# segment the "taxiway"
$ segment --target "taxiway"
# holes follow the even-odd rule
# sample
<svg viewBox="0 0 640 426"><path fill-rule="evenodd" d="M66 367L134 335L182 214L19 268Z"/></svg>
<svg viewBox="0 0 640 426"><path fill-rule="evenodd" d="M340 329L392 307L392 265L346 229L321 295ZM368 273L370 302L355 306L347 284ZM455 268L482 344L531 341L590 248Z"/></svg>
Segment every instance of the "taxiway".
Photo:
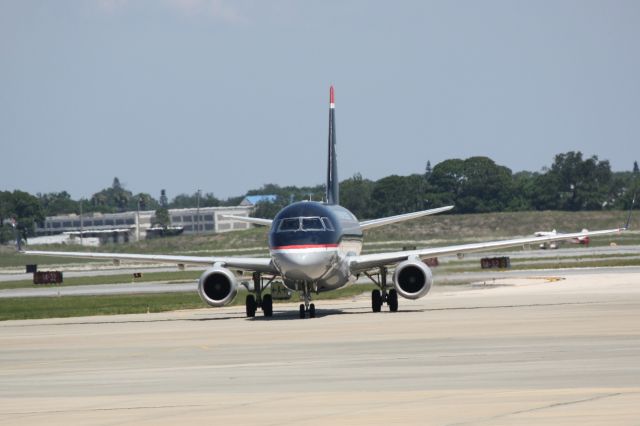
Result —
<svg viewBox="0 0 640 426"><path fill-rule="evenodd" d="M512 277L473 288L443 287L419 301L401 301L400 313L370 313L368 295L348 300L317 302L318 318L298 320L296 304L275 305L274 318L244 319L243 308L206 309L157 314L2 322L0 331L0 424L228 424L284 425L293 424L436 424L440 425L605 424L637 424L640 414L640 272L618 272L571 274L559 280Z"/></svg>

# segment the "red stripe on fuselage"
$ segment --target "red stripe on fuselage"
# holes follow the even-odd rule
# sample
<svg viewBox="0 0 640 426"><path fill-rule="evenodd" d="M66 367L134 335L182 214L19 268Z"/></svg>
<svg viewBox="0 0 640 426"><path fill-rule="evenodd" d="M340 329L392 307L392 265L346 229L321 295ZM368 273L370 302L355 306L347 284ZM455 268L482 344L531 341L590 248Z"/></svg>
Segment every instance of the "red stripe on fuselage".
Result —
<svg viewBox="0 0 640 426"><path fill-rule="evenodd" d="M304 244L300 245L289 245L283 246L271 247L271 250L293 250L298 249L321 248L337 248L339 244Z"/></svg>

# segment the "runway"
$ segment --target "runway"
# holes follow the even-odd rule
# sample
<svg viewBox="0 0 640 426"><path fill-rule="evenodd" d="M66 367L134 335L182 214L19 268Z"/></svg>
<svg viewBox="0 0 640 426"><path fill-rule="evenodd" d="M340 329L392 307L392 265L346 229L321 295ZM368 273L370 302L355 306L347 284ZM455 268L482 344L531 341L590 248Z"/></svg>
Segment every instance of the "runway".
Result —
<svg viewBox="0 0 640 426"><path fill-rule="evenodd" d="M558 281L543 278L509 277L482 286L461 288L442 287L419 301L401 300L399 313L370 313L368 296L346 300L317 302L318 318L298 320L296 304L276 305L274 318L244 319L243 308L206 309L157 314L2 322L0 330L0 424L110 424L258 424L262 425L349 424L521 425L526 424L637 424L640 417L640 272L571 274Z"/></svg>

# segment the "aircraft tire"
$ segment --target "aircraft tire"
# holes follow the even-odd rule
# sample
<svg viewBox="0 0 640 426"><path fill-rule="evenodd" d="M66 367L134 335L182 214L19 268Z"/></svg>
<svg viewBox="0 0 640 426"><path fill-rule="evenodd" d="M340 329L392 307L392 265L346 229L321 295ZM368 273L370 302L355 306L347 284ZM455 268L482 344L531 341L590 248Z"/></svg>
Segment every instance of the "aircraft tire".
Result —
<svg viewBox="0 0 640 426"><path fill-rule="evenodd" d="M272 297L270 294L266 294L263 298L262 305L262 309L265 317L271 317L273 314L273 306Z"/></svg>
<svg viewBox="0 0 640 426"><path fill-rule="evenodd" d="M398 295L396 290L394 289L393 289L389 291L388 296L388 305L391 312L397 312L398 310Z"/></svg>
<svg viewBox="0 0 640 426"><path fill-rule="evenodd" d="M372 307L372 311L375 312L379 312L381 311L382 303L382 298L380 290L376 289L374 290L373 290L371 295Z"/></svg>
<svg viewBox="0 0 640 426"><path fill-rule="evenodd" d="M246 316L250 318L255 317L257 306L255 301L255 297L251 294L250 294L246 296L245 306L246 308Z"/></svg>
<svg viewBox="0 0 640 426"><path fill-rule="evenodd" d="M309 317L311 318L315 318L316 315L315 306L312 302L309 307Z"/></svg>
<svg viewBox="0 0 640 426"><path fill-rule="evenodd" d="M305 305L300 303L299 310L300 319L304 319L305 317L306 312L305 311Z"/></svg>

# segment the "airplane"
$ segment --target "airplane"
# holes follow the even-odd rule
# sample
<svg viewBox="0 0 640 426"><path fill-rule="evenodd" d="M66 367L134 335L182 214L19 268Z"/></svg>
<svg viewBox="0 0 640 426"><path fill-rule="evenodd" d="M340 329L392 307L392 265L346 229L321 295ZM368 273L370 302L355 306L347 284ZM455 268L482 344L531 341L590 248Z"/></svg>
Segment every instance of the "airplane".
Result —
<svg viewBox="0 0 640 426"><path fill-rule="evenodd" d="M588 235L573 238L569 238L556 242L546 243L541 243L539 246L540 249L558 249L558 243L565 242L569 242L574 244L578 244L588 246L590 242L590 239ZM563 235L554 229L551 231L538 231L533 234L536 236L550 236ZM588 229L582 229L581 233L588 233Z"/></svg>
<svg viewBox="0 0 640 426"><path fill-rule="evenodd" d="M198 293L204 302L213 307L220 307L228 304L237 296L242 272L252 272L253 286L246 285L248 292L245 301L246 317L255 317L258 308L262 309L264 316L273 316L273 302L271 294L263 294L278 276L289 290L300 292L302 301L299 307L299 318L316 317L315 305L311 301L312 294L335 290L355 281L360 276L367 276L377 287L371 294L371 307L373 312L380 312L385 303L392 313L398 310L398 296L408 299L418 299L427 295L433 284L432 271L422 260L444 255L462 255L468 252L486 251L530 244L619 233L628 229L629 219L623 228L511 239L506 240L370 254L362 254L363 232L373 228L452 210L453 205L377 219L360 221L349 210L339 205L339 188L336 147L335 108L334 87L330 87L327 180L325 202L303 201L293 203L283 208L273 219L233 216L227 217L270 228L268 235L269 257L260 258L242 257L195 256L75 252L21 251L25 254L83 258L207 265L198 282ZM387 272L393 267L392 284L387 284Z"/></svg>

